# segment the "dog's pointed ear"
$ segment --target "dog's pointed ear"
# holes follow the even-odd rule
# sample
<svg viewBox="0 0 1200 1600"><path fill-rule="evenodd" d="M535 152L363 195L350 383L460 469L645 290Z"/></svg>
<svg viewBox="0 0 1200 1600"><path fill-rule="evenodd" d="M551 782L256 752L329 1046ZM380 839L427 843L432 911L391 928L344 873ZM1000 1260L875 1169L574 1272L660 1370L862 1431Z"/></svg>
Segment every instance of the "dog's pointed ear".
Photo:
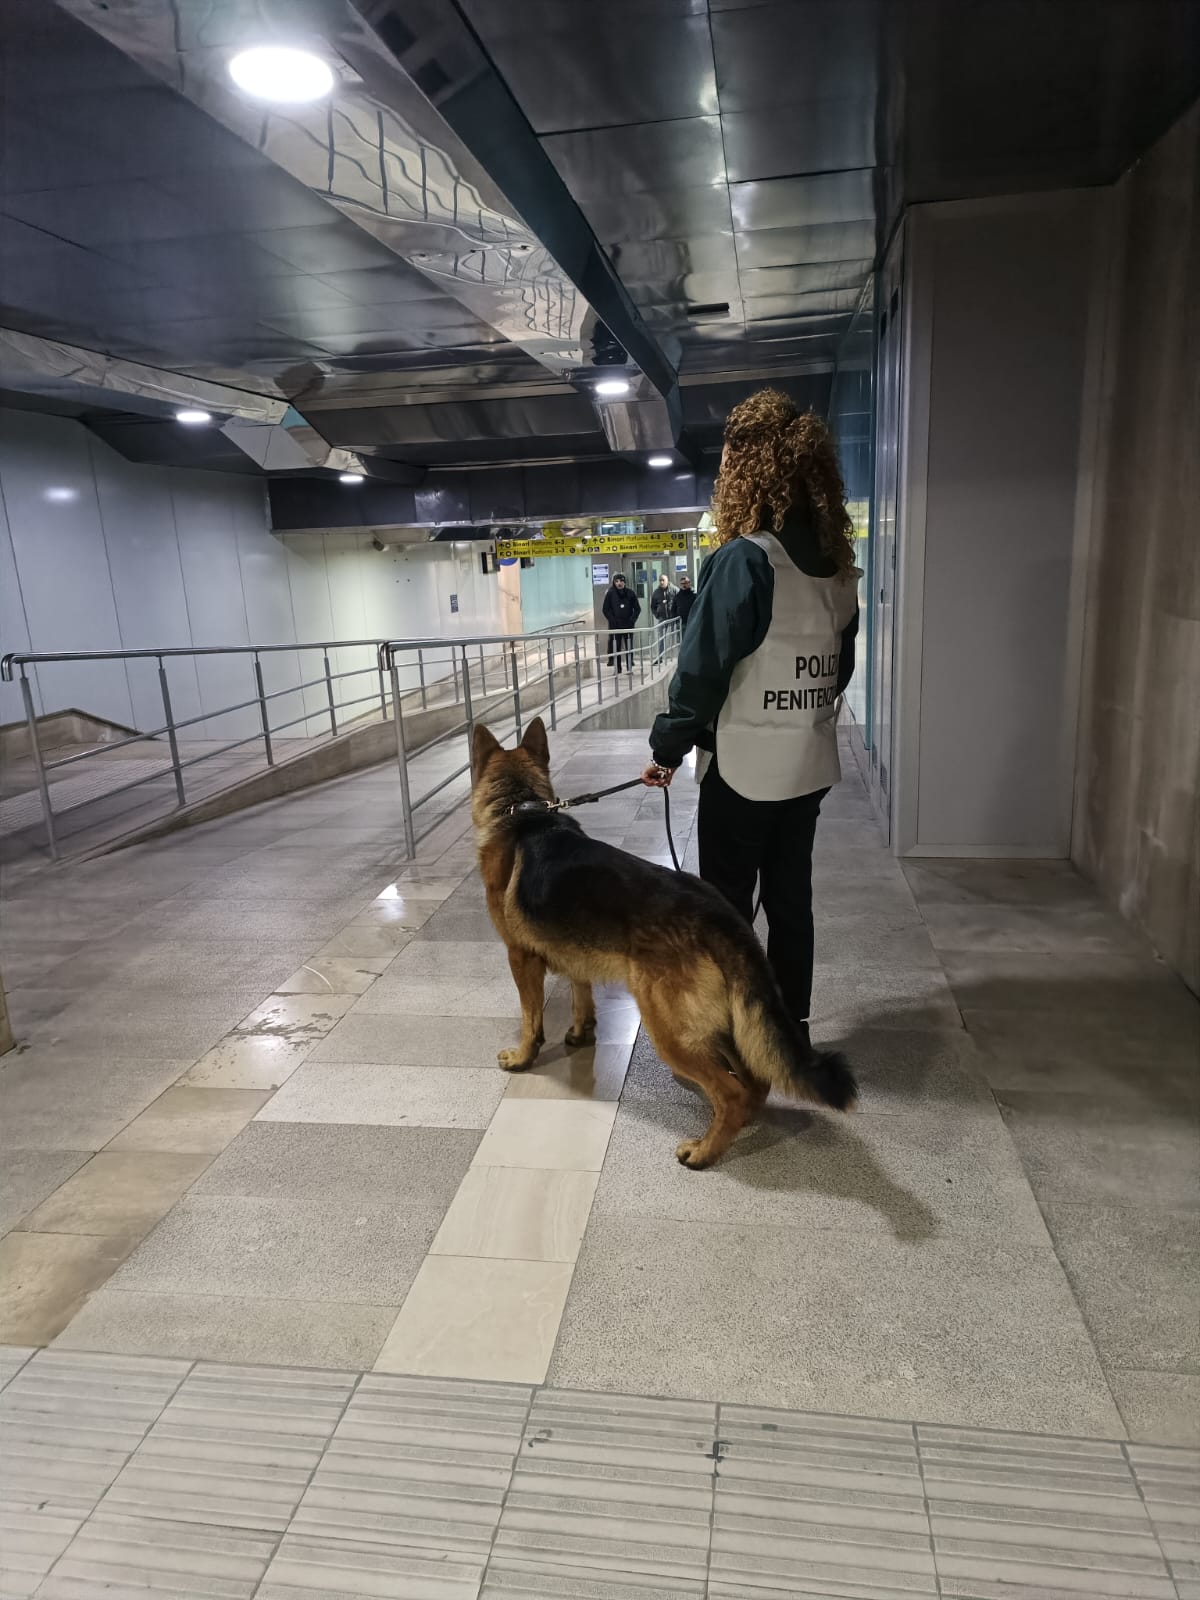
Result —
<svg viewBox="0 0 1200 1600"><path fill-rule="evenodd" d="M542 717L537 717L530 724L526 730L520 747L531 755L537 764L548 771L550 762L550 757L547 732Z"/></svg>
<svg viewBox="0 0 1200 1600"><path fill-rule="evenodd" d="M472 780L477 780L491 756L502 748L499 742L488 728L482 724L476 724L473 731L471 749Z"/></svg>

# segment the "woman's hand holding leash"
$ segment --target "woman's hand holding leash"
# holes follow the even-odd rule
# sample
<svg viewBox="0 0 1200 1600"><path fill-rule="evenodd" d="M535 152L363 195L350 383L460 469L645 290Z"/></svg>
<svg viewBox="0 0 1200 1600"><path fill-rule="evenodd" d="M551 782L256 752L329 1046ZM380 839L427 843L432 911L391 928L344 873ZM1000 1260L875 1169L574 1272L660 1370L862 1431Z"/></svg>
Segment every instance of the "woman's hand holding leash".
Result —
<svg viewBox="0 0 1200 1600"><path fill-rule="evenodd" d="M663 767L655 763L651 763L643 772L641 780L646 787L665 789L669 788L676 769Z"/></svg>

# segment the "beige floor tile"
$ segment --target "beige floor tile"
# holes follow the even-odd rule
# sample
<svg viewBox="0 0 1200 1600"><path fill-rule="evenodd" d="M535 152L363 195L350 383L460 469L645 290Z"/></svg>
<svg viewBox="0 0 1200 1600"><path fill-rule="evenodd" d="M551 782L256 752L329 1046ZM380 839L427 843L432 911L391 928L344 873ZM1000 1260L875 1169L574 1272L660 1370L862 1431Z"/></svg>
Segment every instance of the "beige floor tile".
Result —
<svg viewBox="0 0 1200 1600"><path fill-rule="evenodd" d="M436 911L442 902L435 899L396 896L373 901L351 920L357 925L370 926L410 932L419 930Z"/></svg>
<svg viewBox="0 0 1200 1600"><path fill-rule="evenodd" d="M570 1283L573 1267L562 1263L431 1256L426 1259L375 1364L375 1371L536 1383L544 1379Z"/></svg>
<svg viewBox="0 0 1200 1600"><path fill-rule="evenodd" d="M621 1097L633 1044L633 1037L619 1042L600 1042L596 1046L578 1050L568 1050L561 1046L546 1048L535 1067L524 1072L507 1074L505 1100L577 1100L614 1103Z"/></svg>
<svg viewBox="0 0 1200 1600"><path fill-rule="evenodd" d="M430 1252L437 1255L570 1263L575 1261L587 1222L598 1179L596 1172L541 1170L477 1166L469 1169L444 1219Z"/></svg>
<svg viewBox="0 0 1200 1600"><path fill-rule="evenodd" d="M273 995L238 1023L236 1032L261 1037L280 1037L296 1043L315 1042L329 1032L354 1003L354 995L325 993L318 995Z"/></svg>
<svg viewBox="0 0 1200 1600"><path fill-rule="evenodd" d="M270 1098L269 1093L244 1089L177 1087L168 1090L127 1126L107 1148L112 1151L162 1151L178 1153L215 1154L221 1152Z"/></svg>
<svg viewBox="0 0 1200 1600"><path fill-rule="evenodd" d="M598 1172L602 1166L617 1107L615 1103L539 1099L505 1100L500 1104L478 1148L473 1165Z"/></svg>
<svg viewBox="0 0 1200 1600"><path fill-rule="evenodd" d="M375 905L387 901L403 900L410 904L419 904L426 902L439 905L461 886L462 878L454 876L416 876L410 880L405 874L399 879L385 887L376 898ZM420 869L413 869L419 873Z"/></svg>
<svg viewBox="0 0 1200 1600"><path fill-rule="evenodd" d="M127 1253L128 1245L113 1238L52 1233L13 1232L0 1241L0 1343L39 1346L49 1342L63 1329L91 1291L107 1280Z"/></svg>
<svg viewBox="0 0 1200 1600"><path fill-rule="evenodd" d="M361 995L387 967L394 956L388 953L383 955L351 957L315 956L279 985L277 993L281 995Z"/></svg>
<svg viewBox="0 0 1200 1600"><path fill-rule="evenodd" d="M315 1039L301 1042L277 1036L232 1033L211 1049L179 1079L180 1085L196 1088L274 1090L286 1081L306 1059L319 1041Z"/></svg>
<svg viewBox="0 0 1200 1600"><path fill-rule="evenodd" d="M24 1220L24 1231L69 1234L108 1235L138 1238L150 1230L210 1164L208 1156L139 1151L126 1153L102 1152L95 1156Z"/></svg>
<svg viewBox="0 0 1200 1600"><path fill-rule="evenodd" d="M370 923L353 922L347 925L327 941L317 952L317 957L353 958L382 956L393 957L406 947L413 937L414 931L396 925L382 926Z"/></svg>

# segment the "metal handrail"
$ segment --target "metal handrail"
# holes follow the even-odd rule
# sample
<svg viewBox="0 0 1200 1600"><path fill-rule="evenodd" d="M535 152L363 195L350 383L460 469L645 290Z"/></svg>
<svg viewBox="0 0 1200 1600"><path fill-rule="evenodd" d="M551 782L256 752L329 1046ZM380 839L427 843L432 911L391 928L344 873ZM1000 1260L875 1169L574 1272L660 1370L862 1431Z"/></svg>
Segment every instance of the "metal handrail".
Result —
<svg viewBox="0 0 1200 1600"><path fill-rule="evenodd" d="M339 716L369 703L378 706L381 720L395 725L405 841L409 857L437 819L418 835L414 812L471 769L469 751L479 702L495 717L498 699L512 698L511 723L520 737L527 715L545 710L554 729L563 693L574 696L576 712L584 711L584 678L593 679L596 705L603 705L605 655L600 641L608 641L608 665L616 667L614 691L620 693L622 675L632 691L635 659L640 683L647 682L647 669L674 660L681 634L678 620L631 630L631 640L613 657L612 630L557 624L533 634L494 634L424 637L398 640L350 639L272 645L168 647L126 650L7 653L0 661L0 679L19 681L49 850L55 860L60 856L56 819L88 801L54 810L48 775L138 743L167 737L171 760L160 769L105 790L104 799L173 776L178 806L188 803L183 773L209 760L261 740L267 766L276 764L272 736L326 717L330 739L339 735ZM160 726L51 761L43 758L28 668L50 663L156 660L164 718ZM255 692L250 698L179 720L173 714L166 662L182 657L249 656L253 662ZM404 702L418 699L425 710L434 686L450 690L442 705L462 705L464 717L419 747L422 753L467 734L468 760L414 801L410 790ZM178 733L255 707L259 711L260 729L195 755L181 756ZM268 692L262 676L262 655L322 651L323 673ZM268 709L278 699L325 687L326 705L275 725ZM375 664L333 672L330 652L357 648L372 650ZM339 701L333 686L361 676L378 678L378 691ZM416 676L416 683L401 687L401 670ZM430 682L425 672L428 666L443 670Z"/></svg>

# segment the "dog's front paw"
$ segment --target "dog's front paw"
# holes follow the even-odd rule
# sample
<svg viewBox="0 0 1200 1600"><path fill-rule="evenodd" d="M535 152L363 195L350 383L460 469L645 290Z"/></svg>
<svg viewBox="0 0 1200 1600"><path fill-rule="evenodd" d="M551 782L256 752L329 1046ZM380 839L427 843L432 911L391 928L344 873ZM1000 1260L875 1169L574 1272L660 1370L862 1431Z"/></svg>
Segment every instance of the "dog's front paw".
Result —
<svg viewBox="0 0 1200 1600"><path fill-rule="evenodd" d="M676 1151L677 1160L682 1164L692 1170L700 1170L710 1165L713 1157L701 1153L702 1140L685 1140L678 1145Z"/></svg>
<svg viewBox="0 0 1200 1600"><path fill-rule="evenodd" d="M528 1069L533 1063L533 1056L525 1053L518 1049L506 1049L498 1053L498 1063L502 1070L511 1072Z"/></svg>
<svg viewBox="0 0 1200 1600"><path fill-rule="evenodd" d="M594 1019L580 1027L572 1026L565 1035L565 1044L571 1048L578 1048L594 1044L596 1039L596 1025Z"/></svg>

